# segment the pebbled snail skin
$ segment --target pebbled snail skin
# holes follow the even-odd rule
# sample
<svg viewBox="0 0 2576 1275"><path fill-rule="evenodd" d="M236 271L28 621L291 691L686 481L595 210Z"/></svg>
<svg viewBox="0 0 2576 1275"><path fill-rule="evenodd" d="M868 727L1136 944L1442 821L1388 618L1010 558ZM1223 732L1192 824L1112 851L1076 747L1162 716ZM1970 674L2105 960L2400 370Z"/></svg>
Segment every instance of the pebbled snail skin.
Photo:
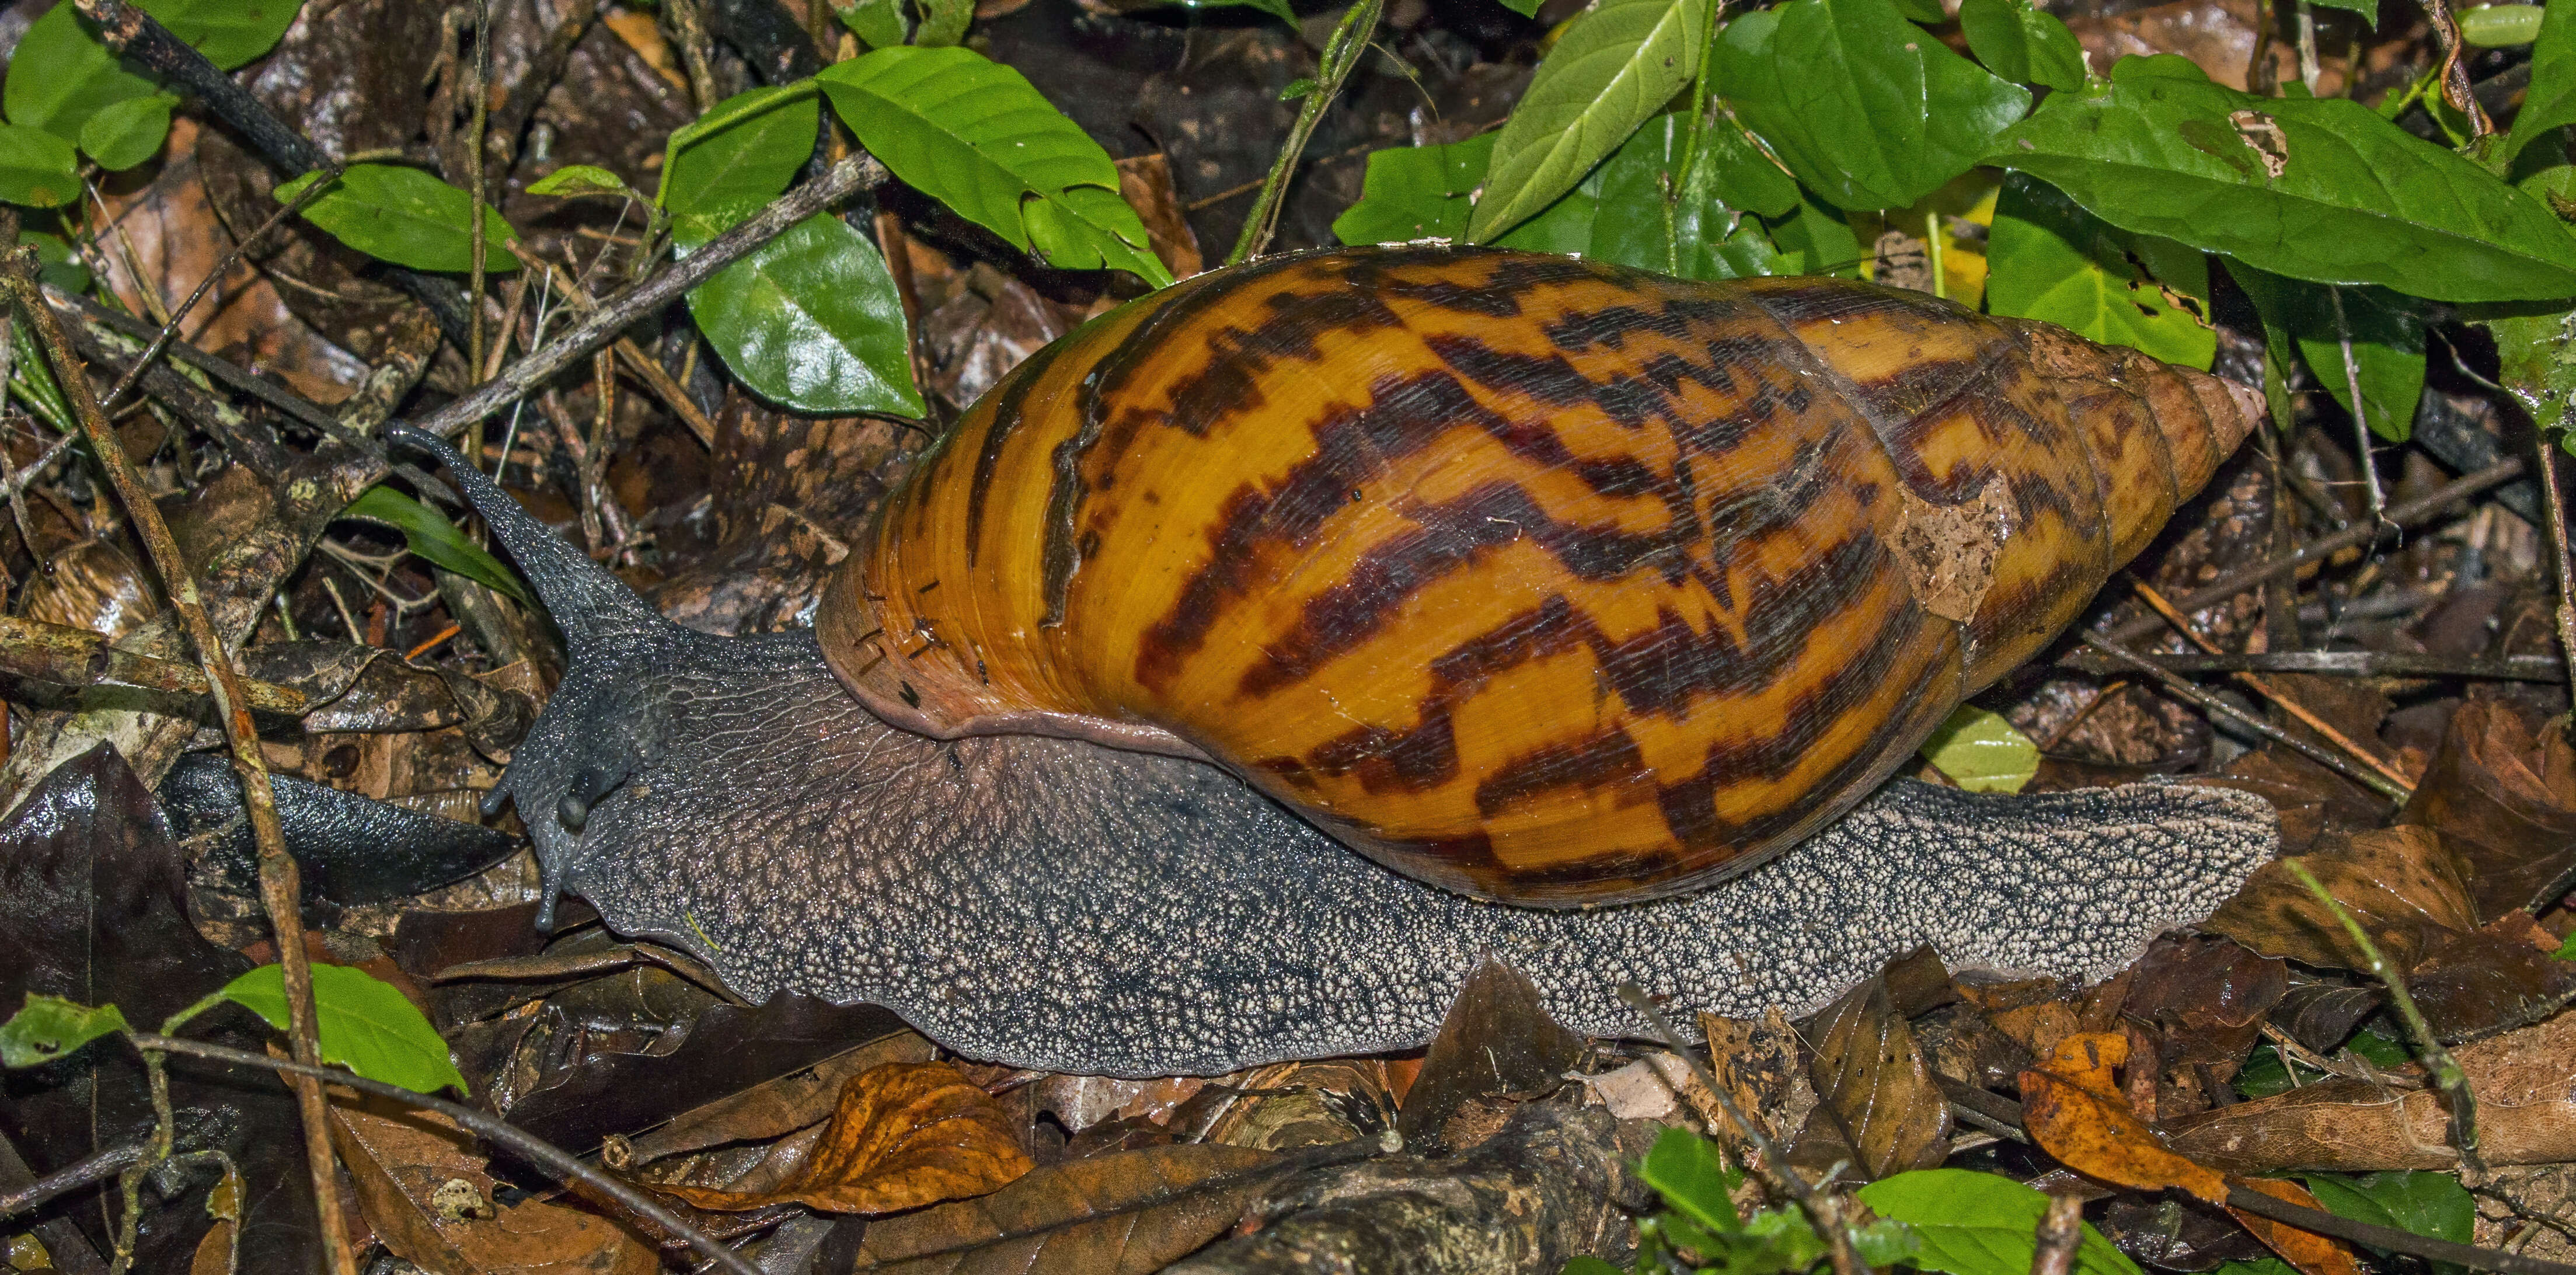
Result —
<svg viewBox="0 0 2576 1275"><path fill-rule="evenodd" d="M2274 814L2249 794L2168 784L2002 799L1881 780L1957 700L2045 642L2244 434L2252 413L2216 382L2039 326L1989 320L1931 298L1809 278L1695 286L1557 257L1415 247L1306 253L1209 274L1110 314L1041 352L982 401L890 500L877 540L848 559L815 631L720 639L674 626L427 435L391 435L441 456L564 631L571 666L488 803L516 802L544 865L546 897L579 892L617 929L692 950L748 998L785 990L885 1005L955 1051L1021 1066L1107 1075L1208 1074L1279 1059L1421 1045L1482 953L1512 959L1574 1030L1631 1035L1643 1026L1612 992L1629 978L1685 1009L1740 1015L1815 1009L1895 952L1932 942L1953 965L2095 977L2122 966L2152 934L2206 916L2275 848Z"/></svg>
<svg viewBox="0 0 2576 1275"><path fill-rule="evenodd" d="M1926 295L1814 277L1700 285L1565 257L1409 248L1290 256L1202 276L1105 317L1029 359L976 405L887 503L873 547L844 561L816 621L827 660L878 717L937 738L1036 731L1215 760L1356 848L1417 879L1487 899L1558 906L1656 897L1735 874L1794 843L1877 787L1952 710L2052 639L2235 447L2255 416L2215 379L2027 322L1988 319Z"/></svg>

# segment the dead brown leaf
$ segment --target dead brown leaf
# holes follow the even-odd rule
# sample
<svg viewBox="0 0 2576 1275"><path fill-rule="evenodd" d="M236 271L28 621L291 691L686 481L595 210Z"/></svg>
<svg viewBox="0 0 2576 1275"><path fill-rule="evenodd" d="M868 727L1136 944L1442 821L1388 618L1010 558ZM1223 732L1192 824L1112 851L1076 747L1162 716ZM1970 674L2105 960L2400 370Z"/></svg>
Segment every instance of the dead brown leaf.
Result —
<svg viewBox="0 0 2576 1275"><path fill-rule="evenodd" d="M2297 858L2357 920L2376 945L2399 967L2408 969L2443 932L2466 932L2478 928L2464 862L2437 832L2419 826L2383 829L2355 835L2343 845ZM2233 939L2256 952L2323 966L2365 970L2369 966L2340 923L2278 860L2261 867L2203 927Z"/></svg>
<svg viewBox="0 0 2576 1275"><path fill-rule="evenodd" d="M1848 1144L1854 1166L1872 1180L1909 1169L1934 1167L1946 1157L1952 1128L1950 1111L1908 1023L1892 1006L1883 978L1873 978L1823 1010L1810 1031L1816 1046L1809 1073L1819 1100L1799 1141L1803 1143L1830 1130ZM1814 1155L1793 1150L1790 1157L1802 1165L1814 1163Z"/></svg>
<svg viewBox="0 0 2576 1275"><path fill-rule="evenodd" d="M1557 1024L1547 1013L1530 978L1489 954L1465 980L1430 1047L1396 1125L1408 1143L1425 1142L1458 1150L1471 1143L1450 1138L1444 1128L1473 1101L1511 1095L1529 1096L1556 1088L1584 1051L1583 1039Z"/></svg>
<svg viewBox="0 0 2576 1275"><path fill-rule="evenodd" d="M2024 1071L2020 1078L2025 1122L2034 1141L2067 1166L2102 1181L2149 1191L2178 1187L2213 1203L2225 1201L2226 1185L2217 1172L2165 1148L2119 1090L2114 1070L2128 1060L2129 1037L2124 1033L2082 1033L2066 1038L2039 1068Z"/></svg>
<svg viewBox="0 0 2576 1275"><path fill-rule="evenodd" d="M1230 1229L1249 1201L1294 1161L1278 1152L1201 1143L1126 1151L1038 1170L993 1194L869 1224L855 1270L896 1275L974 1275L985 1272L1014 1275L1146 1275Z"/></svg>
<svg viewBox="0 0 2576 1275"><path fill-rule="evenodd" d="M669 1193L697 1207L727 1211L752 1209L779 1202L797 1202L825 1212L878 1214L989 1193L1027 1173L1033 1166L1000 1106L947 1063L889 1063L855 1076L844 1084L835 1114L800 1170L769 1191L738 1192L686 1187L667 1188Z"/></svg>
<svg viewBox="0 0 2576 1275"><path fill-rule="evenodd" d="M2228 1212L2264 1243L2305 1275L2360 1275L2360 1269L2350 1249L2340 1241L2231 1207ZM2239 1179L2247 1188L2297 1206L2324 1211L2323 1205L2303 1187L2290 1181L2259 1179Z"/></svg>
<svg viewBox="0 0 2576 1275"><path fill-rule="evenodd" d="M2576 871L2576 757L2563 732L2500 701L2470 701L2454 714L2417 792L2397 818L2399 823L2434 827L2458 843L2468 864L2478 918L2489 921L2512 910L2545 905L2564 889L2569 872Z"/></svg>
<svg viewBox="0 0 2576 1275"><path fill-rule="evenodd" d="M491 1202L492 1179L470 1136L436 1113L395 1110L339 1091L332 1107L332 1137L355 1185L363 1215L389 1250L415 1265L453 1275L509 1275L577 1269L604 1275L653 1275L661 1268L652 1246L607 1219L570 1205L531 1199L502 1209Z"/></svg>

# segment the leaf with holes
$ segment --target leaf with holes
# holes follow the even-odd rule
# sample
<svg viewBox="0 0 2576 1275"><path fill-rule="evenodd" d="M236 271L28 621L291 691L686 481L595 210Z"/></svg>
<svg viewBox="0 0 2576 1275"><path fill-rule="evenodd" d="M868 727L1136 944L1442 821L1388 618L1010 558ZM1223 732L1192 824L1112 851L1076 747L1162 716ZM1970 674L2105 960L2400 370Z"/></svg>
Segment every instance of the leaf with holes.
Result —
<svg viewBox="0 0 2576 1275"><path fill-rule="evenodd" d="M874 244L832 215L818 213L689 292L690 312L727 364L748 387L783 406L814 413L884 412L918 417L926 410L912 382L903 311L886 267Z"/></svg>
<svg viewBox="0 0 2576 1275"><path fill-rule="evenodd" d="M1964 59L1905 19L1889 0L1795 0L1778 8L1744 16L1730 24L1719 41L1717 79L1738 115L1808 187L1839 207L1861 210L1908 207L1974 166L1999 134L2027 112L2031 94Z"/></svg>
<svg viewBox="0 0 2576 1275"><path fill-rule="evenodd" d="M2160 237L2130 234L2092 216L2059 191L2024 174L2012 174L2002 187L1989 236L1987 307L1994 314L2051 321L2099 343L2128 345L2173 364L2207 369L2215 355L2217 335L2205 317L2209 306L2208 266L2204 254Z"/></svg>
<svg viewBox="0 0 2576 1275"><path fill-rule="evenodd" d="M99 1037L129 1029L121 1011L113 1004L92 1008L58 997L29 993L24 1006L0 1027L0 1066L15 1068L37 1066L65 1056Z"/></svg>
<svg viewBox="0 0 2576 1275"><path fill-rule="evenodd" d="M420 270L462 272L471 270L471 195L420 170L394 165L360 164L349 167L335 184L306 205L303 216L350 247L381 259ZM516 240L514 229L487 205L485 218L486 270L497 272L516 270L521 263L506 245ZM328 173L318 170L276 187L274 197L281 204L289 204Z"/></svg>
<svg viewBox="0 0 2576 1275"><path fill-rule="evenodd" d="M1496 142L1484 190L1470 217L1468 238L1488 243L1544 210L1573 188L1695 76L1705 51L1708 0L1603 0L1564 31L1542 62Z"/></svg>
<svg viewBox="0 0 2576 1275"><path fill-rule="evenodd" d="M451 1087L463 1094L470 1089L454 1066L445 1043L418 1008L396 988L356 969L317 963L311 967L319 1051L325 1062L340 1064L365 1077L425 1093ZM224 997L260 1015L275 1028L286 1031L288 1020L282 965L270 964L249 970L221 989Z"/></svg>
<svg viewBox="0 0 2576 1275"><path fill-rule="evenodd" d="M1120 197L1116 166L1103 149L1053 106L1018 72L964 48L927 49L904 46L878 49L828 68L817 80L860 142L902 180L1058 269L1125 269L1160 287L1173 281L1151 250L1141 219Z"/></svg>
<svg viewBox="0 0 2576 1275"><path fill-rule="evenodd" d="M2231 255L2273 273L2318 282L2383 285L2422 298L2465 302L2552 299L2576 294L2576 239L2544 206L2454 153L2421 140L2349 99L2258 98L2216 85L2187 60L2163 56L2122 59L2107 85L2057 96L1999 140L1988 162L2045 178L2095 215L2120 227Z"/></svg>

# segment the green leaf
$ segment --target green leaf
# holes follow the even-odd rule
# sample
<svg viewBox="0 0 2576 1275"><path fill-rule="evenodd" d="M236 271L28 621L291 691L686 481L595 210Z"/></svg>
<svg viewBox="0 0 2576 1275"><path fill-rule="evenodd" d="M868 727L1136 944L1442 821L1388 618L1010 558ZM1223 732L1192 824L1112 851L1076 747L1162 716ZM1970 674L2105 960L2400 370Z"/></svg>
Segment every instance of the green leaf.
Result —
<svg viewBox="0 0 2576 1275"><path fill-rule="evenodd" d="M964 48L928 49L897 47L876 50L826 69L818 80L859 141L899 178L1019 247L1063 269L1123 268L1160 287L1173 280L1151 251L1140 219L1118 194L1118 171L1105 151L1051 105L1020 73Z"/></svg>
<svg viewBox="0 0 2576 1275"><path fill-rule="evenodd" d="M2499 159L2508 162L2533 140L2569 123L2576 123L2576 5L2562 3L2545 6L2531 56L2531 78L2521 108L2503 144Z"/></svg>
<svg viewBox="0 0 2576 1275"><path fill-rule="evenodd" d="M2355 1176L2335 1173L2308 1173L2300 1176L2325 1209L2347 1219L2399 1229L2416 1235L2465 1244L2474 1242L2475 1200L2453 1175L2434 1171L2385 1171ZM2458 1275L2465 1269L2452 1263L2430 1262L2437 1275Z"/></svg>
<svg viewBox="0 0 2576 1275"><path fill-rule="evenodd" d="M2215 355L2216 331L2205 319L2209 303L2208 266L2204 254L2159 237L2131 234L2089 215L2061 192L2023 173L2006 178L1995 210L1988 245L1987 307L1991 313L2054 322L2097 342L2128 345L2170 363L2206 369Z"/></svg>
<svg viewBox="0 0 2576 1275"><path fill-rule="evenodd" d="M1846 278L1859 278L1863 254L1859 240L1843 211L1815 198L1812 192L1802 191L1800 204L1790 216L1770 223L1771 233L1785 257L1784 267L1777 274L1829 274Z"/></svg>
<svg viewBox="0 0 2576 1275"><path fill-rule="evenodd" d="M1601 203L1602 171L1597 169L1581 183L1539 213L1493 241L1496 246L1524 251L1563 254L1583 254L1592 243L1598 210Z"/></svg>
<svg viewBox="0 0 2576 1275"><path fill-rule="evenodd" d="M0 1027L0 1065L13 1068L36 1066L56 1060L107 1034L129 1030L121 1011L113 1004L92 1008L58 997L28 993L24 1007Z"/></svg>
<svg viewBox="0 0 2576 1275"><path fill-rule="evenodd" d="M761 396L798 411L837 414L871 411L918 417L926 410L913 385L903 313L893 283L875 246L831 214L816 214L691 291L687 300L697 324L739 379Z"/></svg>
<svg viewBox="0 0 2576 1275"><path fill-rule="evenodd" d="M2289 337L2320 383L2348 413L2353 411L2352 384L2357 375L2370 428L2382 437L2401 443L2409 437L2425 377L2426 358L2425 317L2407 298L2386 289L2307 284L2236 263L2230 272L2255 306L2268 332ZM2338 300L2343 313L2340 326L2335 312ZM2345 364L2347 343L2352 365Z"/></svg>
<svg viewBox="0 0 2576 1275"><path fill-rule="evenodd" d="M73 202L79 195L78 159L71 144L48 132L15 124L0 124L0 201L34 207L55 207Z"/></svg>
<svg viewBox="0 0 2576 1275"><path fill-rule="evenodd" d="M2001 715L1972 705L1961 705L1936 729L1919 750L1922 756L1966 791L2019 792L2036 774L2040 754L2035 744Z"/></svg>
<svg viewBox="0 0 2576 1275"><path fill-rule="evenodd" d="M1918 1268L1955 1275L2028 1275L2036 1248L2036 1229L2047 1209L2048 1197L2040 1191L1999 1175L1954 1169L1934 1169L1903 1172L1861 1188L1856 1194L1879 1216L1909 1224L1922 1243L1912 1261ZM2084 1224L2073 1267L2074 1275L2140 1275L2139 1268L2088 1224Z"/></svg>
<svg viewBox="0 0 2576 1275"><path fill-rule="evenodd" d="M2375 30L2378 20L2378 0L2315 0L2316 4L2357 14Z"/></svg>
<svg viewBox="0 0 2576 1275"><path fill-rule="evenodd" d="M914 33L913 43L925 48L939 48L957 45L962 40L974 13L974 0L915 0L915 8L923 16Z"/></svg>
<svg viewBox="0 0 2576 1275"><path fill-rule="evenodd" d="M1454 144L1380 149L1367 155L1361 198L1332 223L1333 234L1344 244L1397 243L1429 238L1456 238L1465 231L1473 193L1482 182L1494 143L1494 134L1486 133Z"/></svg>
<svg viewBox="0 0 2576 1275"><path fill-rule="evenodd" d="M2545 9L2541 4L2521 3L2483 4L2460 10L2457 15L2463 41L2475 47L2515 47L2536 42L2543 27Z"/></svg>
<svg viewBox="0 0 2576 1275"><path fill-rule="evenodd" d="M2007 80L2065 90L2081 89L2087 79L2084 53L2070 30L2056 16L2034 9L2028 0L1962 0L1959 22L1973 52L1990 71Z"/></svg>
<svg viewBox="0 0 2576 1275"><path fill-rule="evenodd" d="M430 563L504 593L533 608L535 599L508 567L473 542L436 510L388 486L371 487L342 511L341 516L384 524L401 532L410 551Z"/></svg>
<svg viewBox="0 0 2576 1275"><path fill-rule="evenodd" d="M675 240L686 247L705 243L745 219L782 193L815 149L820 110L811 83L800 83L752 90L720 102L697 121L673 133L668 142L658 204L672 215Z"/></svg>
<svg viewBox="0 0 2576 1275"><path fill-rule="evenodd" d="M465 1079L454 1066L445 1043L416 1006L396 988L352 967L316 963L311 969L318 1047L322 1061L344 1065L363 1077L425 1093L451 1087L461 1094L471 1091ZM274 1029L287 1030L289 1020L281 965L271 964L254 968L229 983L220 994L266 1019Z"/></svg>
<svg viewBox="0 0 2576 1275"><path fill-rule="evenodd" d="M530 194L562 198L606 196L623 199L642 199L614 172L596 166L575 164L566 166L530 184L527 189Z"/></svg>
<svg viewBox="0 0 2576 1275"><path fill-rule="evenodd" d="M1889 0L1795 0L1772 11L1773 21L1738 18L1719 41L1718 79L1737 113L1802 182L1839 207L1867 210L1910 206L1978 163L1996 137L2028 111L2031 94L1971 63L1905 20Z"/></svg>
<svg viewBox="0 0 2576 1275"><path fill-rule="evenodd" d="M1709 0L1602 0L1564 31L1539 67L1497 140L1485 188L1471 215L1468 238L1487 243L1556 202L1694 77L1704 54Z"/></svg>
<svg viewBox="0 0 2576 1275"><path fill-rule="evenodd" d="M80 129L79 146L107 171L119 171L140 165L157 155L168 133L172 109L179 100L172 94L158 94L115 102L92 114Z"/></svg>
<svg viewBox="0 0 2576 1275"><path fill-rule="evenodd" d="M1949 16L1939 0L1895 0L1899 12L1911 22L1937 26L1949 20Z"/></svg>
<svg viewBox="0 0 2576 1275"><path fill-rule="evenodd" d="M44 283L66 293L77 294L85 293L90 286L91 276L86 266L63 237L41 231L22 230L20 242L34 247L42 264L41 276Z"/></svg>
<svg viewBox="0 0 2576 1275"><path fill-rule="evenodd" d="M1559 1275L1626 1275L1620 1268L1600 1258L1587 1255L1579 1255L1568 1260L1560 1270Z"/></svg>
<svg viewBox="0 0 2576 1275"><path fill-rule="evenodd" d="M1799 183L1758 147L1740 128L1723 119L1714 121L1702 130L1700 155L1692 176L1708 180L1710 193L1729 208L1750 211L1774 219L1788 216L1802 200Z"/></svg>
<svg viewBox="0 0 2576 1275"><path fill-rule="evenodd" d="M906 41L907 23L899 0L859 0L856 4L834 6L837 16L859 41L863 50L900 46Z"/></svg>
<svg viewBox="0 0 2576 1275"><path fill-rule="evenodd" d="M1639 1166L1640 1176L1661 1194L1669 1206L1713 1233L1741 1231L1743 1225L1729 1196L1742 1180L1741 1173L1725 1163L1714 1143L1682 1128L1666 1128Z"/></svg>
<svg viewBox="0 0 2576 1275"><path fill-rule="evenodd" d="M2553 953L2553 959L2564 960L2576 960L2576 934L2571 934Z"/></svg>
<svg viewBox="0 0 2576 1275"><path fill-rule="evenodd" d="M154 95L154 81L126 68L93 34L95 28L70 5L57 5L30 26L9 62L11 73L0 93L0 103L13 123L44 129L67 141L77 141L88 118L110 104ZM264 53L280 39L301 7L293 0L144 0L140 7L224 70L236 69Z"/></svg>
<svg viewBox="0 0 2576 1275"><path fill-rule="evenodd" d="M418 270L463 272L471 269L471 196L420 170L396 165L360 164L349 167L335 184L307 205L303 216L357 251ZM517 237L500 213L487 207L484 226L488 271L505 272L519 268L518 258L505 246ZM287 205L328 172L318 169L275 188L274 198Z"/></svg>
<svg viewBox="0 0 2576 1275"><path fill-rule="evenodd" d="M2349 99L2257 98L2215 85L2182 58L2123 58L2108 86L2057 95L2003 137L1990 162L2043 177L2096 215L2120 227L2231 255L2274 273L2321 282L2378 283L2416 296L2453 301L2537 300L2576 294L2576 240L2545 208L2456 154L2420 140Z"/></svg>

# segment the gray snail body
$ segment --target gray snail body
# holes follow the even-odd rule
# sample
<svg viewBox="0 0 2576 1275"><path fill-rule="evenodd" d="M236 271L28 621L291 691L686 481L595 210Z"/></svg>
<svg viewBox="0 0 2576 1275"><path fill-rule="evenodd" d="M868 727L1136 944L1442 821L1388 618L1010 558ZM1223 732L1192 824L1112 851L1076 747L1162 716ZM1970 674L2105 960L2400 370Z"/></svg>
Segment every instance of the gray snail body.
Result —
<svg viewBox="0 0 2576 1275"><path fill-rule="evenodd" d="M2009 621L1966 606L1929 648L1952 672L1909 688L1821 798L1795 792L1696 863L1650 864L1628 844L1607 845L1591 894L1557 843L1513 839L1532 823L1481 788L1493 834L1411 838L1338 798L1292 809L1298 770L1257 767L1188 717L1076 697L1023 704L978 698L1053 675L1004 673L1012 601L905 617L916 655L940 647L953 680L921 683L863 627L724 639L671 625L432 438L394 434L441 457L566 634L570 668L490 799L516 803L543 860L546 893L578 892L616 929L691 950L748 998L785 990L883 1005L960 1054L1037 1069L1119 1075L1211 1074L1281 1059L1404 1048L1427 1042L1465 975L1489 952L1528 973L1559 1020L1580 1032L1631 1036L1644 1025L1614 994L1629 980L1685 1009L1743 1016L1817 1008L1892 954L1929 942L1955 965L2089 977L2114 971L2156 933L2206 916L2275 848L2273 812L2246 793L2159 784L2031 797L1982 797L1884 777L1964 691L2056 628L2142 535L2107 518L2048 513L2044 479L1954 484L1953 500L1999 513L1991 593L2010 592L2022 541L2065 538L2085 564ZM1235 409L1282 413L1282 392L1241 389L1281 366L1305 380L1376 388L1381 418L1424 400L1486 423L1510 414L1429 398L1398 362L1336 374L1326 321L1363 328L1379 295L1484 315L1495 341L1538 328L1529 313L1559 286L1632 303L1642 332L1686 310L1724 335L1816 299L1900 335L1968 320L1853 284L1729 292L1509 253L1314 253L1192 281L1074 335L995 391L918 471L842 584L841 616L891 627L886 540L929 528L943 471L969 509L1024 443L1056 478L1048 526L1109 531L1048 541L1118 565L1117 503L1178 519L1186 494L1105 469L1071 481L1090 452L1160 445L1111 410L1050 439L1045 371L1094 387L1133 339L1202 341ZM940 538L915 553L942 566L909 599L1009 588L1009 563L961 561ZM1084 561L1032 556L1028 587L1066 590L1034 629L1085 622ZM1639 777L1591 767L1600 823L1631 822ZM1481 403L1535 381L1564 438L1569 399L1543 368L1471 387ZM1834 719L1800 721L1793 701L1787 766L1843 745ZM2044 334L1961 363L1984 384L2016 375L2011 360L2063 337ZM1936 396L1910 419L1859 411L1837 430L1894 434L1942 412ZM1812 359L1792 374L1866 405L1871 387ZM1472 845L1482 876L1407 857L1414 846ZM1601 371L1585 350L1647 348L1595 323L1565 368ZM1831 413L1793 381L1746 412ZM1789 357L1777 345L1697 381L1741 383ZM1639 739L1677 719L1664 666L1656 713L1616 724ZM1662 805L1682 851L1710 848L1666 785ZM1429 476L1383 504L1425 527ZM1676 564L1688 545L1640 565L1641 579L1707 579ZM1402 789L1400 810L1437 812L1442 779ZM1380 464L1413 446L1381 423L1365 457ZM2204 478L2212 457L2157 498L2155 519ZM1713 487L1730 454L1703 450L1699 482ZM1592 489L1607 500L1638 489L1624 470ZM1724 544L1731 524L1710 517L1695 544ZM1748 587L1745 606L1780 605L1778 588ZM1870 532L1867 501L1833 516ZM1178 667L1147 641L1138 666ZM1437 558L1441 571L1484 560L1463 551ZM1916 632L1911 613L1866 629ZM1643 694L1611 681L1599 703ZM1512 859L1527 844L1560 858Z"/></svg>

